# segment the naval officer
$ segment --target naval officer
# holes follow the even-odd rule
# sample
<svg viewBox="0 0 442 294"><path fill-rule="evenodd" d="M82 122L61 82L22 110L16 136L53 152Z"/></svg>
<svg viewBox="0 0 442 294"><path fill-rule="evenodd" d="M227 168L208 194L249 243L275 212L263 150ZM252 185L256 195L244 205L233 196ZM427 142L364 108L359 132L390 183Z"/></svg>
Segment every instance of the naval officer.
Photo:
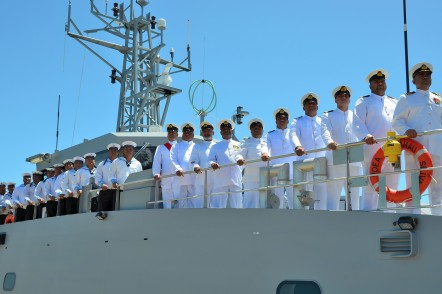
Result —
<svg viewBox="0 0 442 294"><path fill-rule="evenodd" d="M363 123L349 108L351 93L351 88L345 85L341 85L332 90L332 97L334 97L337 108L333 110L324 113L321 126L322 132L322 137L325 143L330 150L326 152L327 164L327 171L329 179L333 179L347 176L347 169L346 164L333 165L333 152L338 146L363 140L370 145L376 143L374 137L370 134ZM327 210L337 210L339 206L339 202L342 189L346 191L347 186L344 180L334 180L327 183ZM351 195L351 206L349 210L359 210L359 187L354 187L350 189ZM354 163L350 163L350 176L356 176L361 175L361 164L358 162Z"/></svg>
<svg viewBox="0 0 442 294"><path fill-rule="evenodd" d="M209 195L212 193L214 179L212 170L207 170L204 174L201 169L208 168L210 167L208 157L211 149L215 143L213 140L214 131L214 127L209 121L204 121L200 123L201 134L203 138L202 142L195 144L192 153L190 161L196 174L195 186L196 194L201 198L198 203L202 209L204 201L204 195ZM207 175L207 186L205 192L205 178ZM208 196L208 199L207 203L210 203L210 197Z"/></svg>
<svg viewBox="0 0 442 294"><path fill-rule="evenodd" d="M282 107L275 110L273 114L276 122L276 129L269 132L265 137L261 151L261 157L263 161L268 161L270 157L292 154L294 149L290 139L290 131L288 127L289 113L288 109ZM284 191L286 195L289 209L293 209L293 186L288 186L284 188L276 188L275 193L279 199L279 208L286 208L285 202ZM293 161L297 159L293 156L282 157L284 158L272 159L271 165L289 163L289 179L291 185L293 177L292 165ZM272 185L276 185L276 178L271 179Z"/></svg>
<svg viewBox="0 0 442 294"><path fill-rule="evenodd" d="M178 177L174 179L173 191L174 197L178 202L178 208L201 208L201 198L188 198L196 195L195 186L195 173L184 174L184 172L192 171L191 156L195 143L193 142L195 126L192 123L188 122L182 125L182 141L174 145L173 146L170 152L171 162L175 168L175 172Z"/></svg>
<svg viewBox="0 0 442 294"><path fill-rule="evenodd" d="M259 162L247 163L247 161L257 160L261 158L262 148L264 139L263 138L264 122L258 118L254 118L249 121L248 126L250 130L251 136L247 138L244 138L240 144L240 150L236 158L237 164L241 166L246 164L243 176L243 182L244 190L252 190L250 191L245 191L243 205L244 208L259 208L259 189L258 191L260 180L260 168L266 166L266 163L260 160Z"/></svg>
<svg viewBox="0 0 442 294"><path fill-rule="evenodd" d="M416 140L425 146L432 156L433 166L442 166L442 133L417 137L417 133L442 128L442 116L441 95L435 93L430 91L430 87L432 83L432 76L433 68L431 64L426 62L421 62L412 67L409 73L413 83L416 87L416 91L401 95L395 110L393 120L393 128L401 135L405 134L409 138ZM435 169L432 176L434 179L429 187L429 204L438 206L430 209L433 215L442 215L442 169ZM405 152L406 169L420 168L418 163L412 154ZM410 185L409 173L407 175L407 186Z"/></svg>
<svg viewBox="0 0 442 294"><path fill-rule="evenodd" d="M163 203L163 208L168 209L172 208L172 203L174 198L172 186L173 177L168 177L164 178L161 176L167 175L171 175L175 173L175 167L172 165L170 157L170 151L173 145L177 143L176 140L178 135L178 131L179 127L175 124L171 123L167 125L167 136L168 142L157 146L154 156L152 167L152 172L156 181L161 181L161 191Z"/></svg>
<svg viewBox="0 0 442 294"><path fill-rule="evenodd" d="M95 181L100 189L98 197L98 211L111 211L115 210L116 193L116 189L112 189L112 183L111 179L113 178L112 169L112 164L114 160L118 158L118 154L120 147L120 145L116 143L111 143L107 145L108 157L104 161L100 162L96 169L95 174Z"/></svg>
<svg viewBox="0 0 442 294"><path fill-rule="evenodd" d="M321 125L322 119L317 114L318 110L318 106L320 99L316 93L309 92L301 97L301 105L305 113L305 115L293 120L290 126L290 136L295 152L298 156L296 160L301 161L307 159L312 159L326 156L325 155L325 151L310 153L306 154L305 150L313 150L326 147L321 135ZM317 210L326 210L326 183L317 183L313 185L307 185L306 189L314 191L315 202L314 207ZM304 175L306 176L305 180L313 183L313 171L309 171Z"/></svg>
<svg viewBox="0 0 442 294"><path fill-rule="evenodd" d="M222 136L222 140L216 143L211 149L209 155L209 161L214 173L213 193L221 193L221 194L210 196L210 208L226 208L228 199L231 208L242 208L242 172L241 167L236 164L232 166L222 167L221 166L233 163L237 163L235 159L239 151L239 143L232 140L233 130L235 128L235 124L229 119L225 119L218 122L218 128Z"/></svg>
<svg viewBox="0 0 442 294"><path fill-rule="evenodd" d="M392 97L386 95L388 72L382 69L376 69L367 75L366 80L372 93L359 98L355 104L354 113L364 124L370 134L377 138L382 138L387 136L387 132L395 130L392 127L393 114L397 104L397 100ZM379 197L377 192L369 185L362 187L361 210L377 210ZM364 154L363 171L365 175L369 174L370 163L373 156L380 147L381 149L384 143L378 143L364 146ZM393 174L386 177L386 182L388 187L397 190L400 174ZM386 160L382 168L382 172L394 172L393 166ZM389 208L394 204L388 203Z"/></svg>

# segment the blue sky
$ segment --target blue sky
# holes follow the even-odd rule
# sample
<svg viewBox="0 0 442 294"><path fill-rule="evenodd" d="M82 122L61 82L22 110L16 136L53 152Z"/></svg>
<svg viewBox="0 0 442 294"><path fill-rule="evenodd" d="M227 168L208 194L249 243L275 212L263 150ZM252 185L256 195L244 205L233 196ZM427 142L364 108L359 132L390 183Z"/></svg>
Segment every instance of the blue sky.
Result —
<svg viewBox="0 0 442 294"><path fill-rule="evenodd" d="M384 68L390 72L387 94L397 98L406 91L404 55L402 0L379 0L365 1L339 0L253 1L151 0L147 8L154 16L168 20L165 35L166 49L161 52L166 59L172 46L175 51L175 60L182 60L185 56L189 33L187 20L190 19L190 38L193 72L173 75L173 86L183 89L183 93L174 97L166 121L180 124L187 121L197 124L199 119L193 111L187 96L188 87L194 80L209 79L215 85L218 98L217 108L206 118L214 123L220 119L232 116L238 105L251 113L237 129L237 136L241 138L248 135L247 122L249 118L258 117L264 119L266 132L274 128L273 110L278 107L290 108L292 119L304 114L298 100L303 94L312 91L320 95L320 112L334 109L335 105L330 93L333 88L341 84L348 84L353 90L351 108L358 97L370 93L364 77L375 68ZM36 1L5 1L1 20L2 34L1 82L2 88L2 123L0 129L3 139L1 146L3 156L0 160L0 181L21 181L20 173L33 170L34 166L25 162L25 158L40 152L54 152L57 116L57 98L61 95L59 150L115 130L119 91L119 84L110 84L110 69L76 42L65 34L64 27L67 20L68 1ZM407 0L407 7L410 66L421 61L431 62L434 67L432 91L442 91L441 27L438 23L438 16L442 10L442 2L434 0ZM72 0L72 17L82 30L100 27L89 11L89 0ZM197 92L196 107L207 106L211 91L206 88L204 92ZM116 65L122 65L122 56L111 52L101 51ZM106 1L95 0L97 7L104 10ZM109 1L109 10L114 1Z"/></svg>

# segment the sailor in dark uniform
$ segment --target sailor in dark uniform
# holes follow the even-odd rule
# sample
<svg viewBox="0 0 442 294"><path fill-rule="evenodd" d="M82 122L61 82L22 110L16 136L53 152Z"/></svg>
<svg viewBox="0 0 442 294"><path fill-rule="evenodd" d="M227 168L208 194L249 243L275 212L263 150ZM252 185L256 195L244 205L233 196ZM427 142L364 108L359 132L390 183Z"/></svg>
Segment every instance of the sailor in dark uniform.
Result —
<svg viewBox="0 0 442 294"><path fill-rule="evenodd" d="M412 67L409 73L413 83L416 87L416 91L401 95L396 107L393 118L393 127L400 135L404 134L425 146L432 156L433 166L442 166L442 134L440 133L417 137L417 133L438 129L442 129L442 95L430 91L430 87L432 83L432 76L433 68L431 64L426 62L421 62ZM437 206L431 209L431 215L442 215L442 170L439 168L433 170L433 180L429 188L429 204ZM411 153L405 152L406 169L420 168L419 163ZM407 173L407 186L410 186L410 175Z"/></svg>
<svg viewBox="0 0 442 294"><path fill-rule="evenodd" d="M359 98L355 104L354 113L365 125L369 133L376 138L382 138L387 136L387 132L395 130L392 127L393 114L397 104L397 100L385 94L387 89L386 80L388 77L388 72L382 69L376 69L368 74L366 80L369 84L371 94ZM377 210L379 197L377 192L369 185L362 187L361 210ZM364 155L363 170L365 175L368 175L370 163L375 152L384 145L380 143L364 146ZM397 191L400 174L391 174L386 177L387 186ZM394 169L392 165L385 161L381 172L393 172ZM388 206L395 206L389 203Z"/></svg>
<svg viewBox="0 0 442 294"><path fill-rule="evenodd" d="M116 189L113 189L112 184L112 178L116 175L113 175L112 165L113 161L117 159L120 145L116 143L111 143L107 145L108 157L104 161L100 162L96 169L95 176L95 181L98 186L100 190L98 197L98 211L111 211L115 210L116 193Z"/></svg>

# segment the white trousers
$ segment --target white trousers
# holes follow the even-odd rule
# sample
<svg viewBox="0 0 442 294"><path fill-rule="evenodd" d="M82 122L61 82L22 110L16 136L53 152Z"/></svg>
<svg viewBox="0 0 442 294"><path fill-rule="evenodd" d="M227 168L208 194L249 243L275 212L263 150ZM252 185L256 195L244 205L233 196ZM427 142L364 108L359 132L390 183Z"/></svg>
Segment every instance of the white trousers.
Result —
<svg viewBox="0 0 442 294"><path fill-rule="evenodd" d="M327 200L326 209L331 210L339 210L339 203L341 196L341 192L343 188L346 194L347 192L347 185L345 180L334 180L327 183ZM347 167L344 163L343 165L327 165L328 178L331 180L332 179L344 177L344 179L347 175ZM359 210L359 187L354 187L350 189L351 195L352 210ZM350 176L356 176L361 174L361 168L357 166L350 166Z"/></svg>
<svg viewBox="0 0 442 294"><path fill-rule="evenodd" d="M313 184L309 184L305 185L304 189L307 191L313 191L314 193L314 198L315 202L314 207L315 210L326 210L327 208L327 183L317 183ZM305 172L305 179L303 179L307 182L313 182L314 180L313 175L313 171L307 171L309 172Z"/></svg>
<svg viewBox="0 0 442 294"><path fill-rule="evenodd" d="M288 187L276 188L275 187L274 192L278 197L280 201L280 205L279 207L280 209L284 209L286 208L286 204L285 199L287 199L287 204L289 209L293 209L293 187L291 186L286 186ZM274 186L277 184L277 178L275 177L271 179L271 185ZM292 181L292 179L290 179L290 184Z"/></svg>
<svg viewBox="0 0 442 294"><path fill-rule="evenodd" d="M196 208L195 205L195 199L197 198L187 198L190 196L194 196L196 195L195 186L193 185L173 185L173 189L174 199L178 200L178 208Z"/></svg>
<svg viewBox="0 0 442 294"><path fill-rule="evenodd" d="M173 191L171 187L170 188L166 187L162 187L161 192L162 192L163 206L164 209L168 209L172 208L172 202L174 199L174 195Z"/></svg>
<svg viewBox="0 0 442 294"><path fill-rule="evenodd" d="M243 208L241 187L234 185L225 186L213 188L213 193L225 192L222 194L210 196L210 208L227 208L227 199L229 199L229 203L231 208Z"/></svg>
<svg viewBox="0 0 442 294"><path fill-rule="evenodd" d="M243 207L246 208L259 208L259 191L257 190L253 190L255 191L245 191L244 194L244 200ZM244 190L251 189L257 189L259 188L259 181L253 181L249 182L243 182Z"/></svg>

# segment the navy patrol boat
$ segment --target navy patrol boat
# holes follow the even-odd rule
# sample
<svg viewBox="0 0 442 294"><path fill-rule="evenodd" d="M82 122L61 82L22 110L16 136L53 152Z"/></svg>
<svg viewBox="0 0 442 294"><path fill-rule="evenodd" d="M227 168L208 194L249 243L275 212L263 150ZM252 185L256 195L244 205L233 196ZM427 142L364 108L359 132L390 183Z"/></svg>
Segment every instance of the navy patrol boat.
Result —
<svg viewBox="0 0 442 294"><path fill-rule="evenodd" d="M380 177L380 211L371 212L355 211L317 211L312 208L312 193L303 189L306 182L298 180L289 183L287 166L270 166L261 172L260 209L161 209L161 193L157 182L153 181L150 167L153 149L166 141L166 134L162 130L170 99L182 91L169 85L168 74L191 70L189 46L186 59L180 63L158 57L163 46L163 32L167 23L143 12L148 3L146 0L130 0L114 5L112 17L102 13L91 0L91 13L104 22L103 28L81 32L69 16L68 35L74 38L110 65L112 81L121 83L120 101L116 131L52 154L38 154L29 158L40 170L78 154L97 150L97 162L106 157L104 146L111 142L134 141L139 147L137 157L143 164L144 171L130 175L118 197L117 209L99 217L91 209L91 200L98 193L89 186L84 187L80 200L80 214L41 219L5 225L0 228L0 277L3 281L0 293L264 293L296 294L313 293L408 293L440 291L439 272L442 218L437 216L411 214L399 209L394 213L383 213L381 209L386 209L385 181ZM268 184L268 174L279 177L278 184L294 189L295 209L274 209L277 205ZM121 70L101 57L89 44L99 45L121 52L125 58ZM304 162L293 170L300 176L307 170L314 170L316 176L324 176L324 161ZM95 31L107 32L125 41L123 45L94 38L85 34ZM367 179L359 180L349 177L347 185L363 185L368 183ZM420 191L415 188L411 191L415 203L419 203ZM341 156L348 164L348 148L358 146L347 146ZM413 186L419 187L419 179L415 175ZM136 7L141 9L141 16L135 17Z"/></svg>

